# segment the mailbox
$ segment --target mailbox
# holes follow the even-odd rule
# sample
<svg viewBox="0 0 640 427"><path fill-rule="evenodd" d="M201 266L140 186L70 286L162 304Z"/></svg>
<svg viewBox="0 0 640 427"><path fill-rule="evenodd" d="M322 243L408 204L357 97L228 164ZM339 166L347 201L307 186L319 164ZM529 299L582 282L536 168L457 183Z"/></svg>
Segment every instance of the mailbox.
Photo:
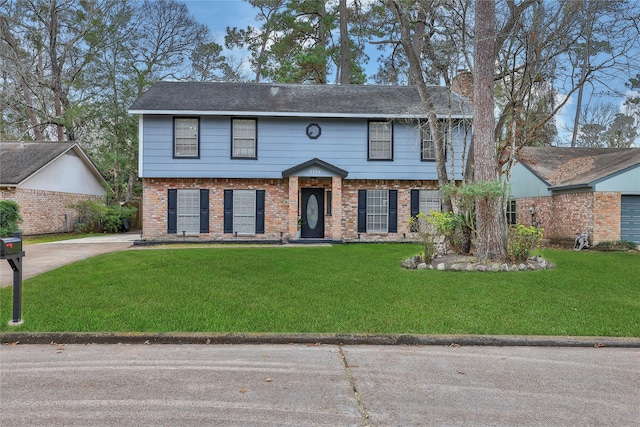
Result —
<svg viewBox="0 0 640 427"><path fill-rule="evenodd" d="M22 258L26 255L22 248L22 232L15 232L13 237L4 238L0 239L0 259L6 259L10 265L13 271L13 318L9 323L10 326L16 326L22 324L21 313L22 285Z"/></svg>
<svg viewBox="0 0 640 427"><path fill-rule="evenodd" d="M5 259L12 258L23 255L22 252L22 239L14 237L9 238L4 238L0 239L0 259Z"/></svg>

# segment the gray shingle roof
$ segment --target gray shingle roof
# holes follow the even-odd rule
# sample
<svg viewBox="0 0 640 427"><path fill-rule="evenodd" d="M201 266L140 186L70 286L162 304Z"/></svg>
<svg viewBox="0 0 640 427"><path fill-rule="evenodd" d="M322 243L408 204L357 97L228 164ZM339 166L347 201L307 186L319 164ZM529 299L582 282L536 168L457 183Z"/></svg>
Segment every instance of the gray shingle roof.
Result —
<svg viewBox="0 0 640 427"><path fill-rule="evenodd" d="M178 113L243 114L292 116L416 118L426 116L418 91L414 86L342 85L279 84L222 82L169 82L163 81L155 84L130 107L130 114L161 112L172 114ZM428 89L438 115L443 116L449 115L470 117L472 113L471 102L445 87L432 86Z"/></svg>
<svg viewBox="0 0 640 427"><path fill-rule="evenodd" d="M526 166L553 188L590 186L597 181L632 167L640 165L640 148L579 148L557 147L523 147L518 154L518 160Z"/></svg>
<svg viewBox="0 0 640 427"><path fill-rule="evenodd" d="M98 171L89 159L75 142L10 142L0 141L0 185L5 186L13 186L18 185L26 179L69 150L74 150L83 160L93 172L101 181L106 183Z"/></svg>

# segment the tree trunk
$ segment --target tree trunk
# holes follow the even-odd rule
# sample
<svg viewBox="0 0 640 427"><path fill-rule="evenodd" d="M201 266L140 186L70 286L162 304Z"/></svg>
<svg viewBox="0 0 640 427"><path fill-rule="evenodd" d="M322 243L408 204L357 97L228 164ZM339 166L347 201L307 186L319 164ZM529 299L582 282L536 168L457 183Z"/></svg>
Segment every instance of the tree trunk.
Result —
<svg viewBox="0 0 640 427"><path fill-rule="evenodd" d="M350 83L350 51L348 29L348 12L346 0L340 0L339 8L340 28L340 83L345 85Z"/></svg>
<svg viewBox="0 0 640 427"><path fill-rule="evenodd" d="M475 39L474 94L473 104L474 110L473 138L474 148L475 175L476 181L497 181L497 164L494 131L495 122L494 115L494 76L495 58L494 54L495 44L495 0L477 0L476 5L475 18L476 30ZM482 261L501 261L506 259L506 245L505 239L506 219L502 217L502 199L487 195L476 198L476 219L478 239L478 258Z"/></svg>
<svg viewBox="0 0 640 427"><path fill-rule="evenodd" d="M573 149L576 145L580 122L579 120L582 107L582 103L584 95L584 83L589 65L590 60L591 42L591 31L593 23L591 17L591 6L588 1L586 5L587 19L587 31L585 45L583 55L583 62L581 72L581 77L580 82L582 83L578 89L578 93L574 121L574 125L572 135L571 146Z"/></svg>

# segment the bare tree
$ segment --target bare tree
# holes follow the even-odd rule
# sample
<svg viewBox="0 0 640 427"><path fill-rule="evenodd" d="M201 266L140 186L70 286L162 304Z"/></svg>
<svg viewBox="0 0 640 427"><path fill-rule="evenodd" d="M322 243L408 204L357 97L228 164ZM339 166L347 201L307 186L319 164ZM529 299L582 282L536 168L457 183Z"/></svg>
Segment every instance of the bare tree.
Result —
<svg viewBox="0 0 640 427"><path fill-rule="evenodd" d="M399 22L401 31L401 36L400 41L404 50L408 57L410 62L414 64L410 69L410 79L418 90L427 115L427 123L431 137L432 137L436 146L436 165L439 187L444 187L449 181L446 167L445 150L445 141L443 129L439 124L434 103L429 94L427 86L422 70L419 52L416 48L416 40L411 34L411 24L410 17L405 9L395 0L387 0L387 3L392 10ZM443 201L443 209L446 211L452 211L451 198L445 197Z"/></svg>

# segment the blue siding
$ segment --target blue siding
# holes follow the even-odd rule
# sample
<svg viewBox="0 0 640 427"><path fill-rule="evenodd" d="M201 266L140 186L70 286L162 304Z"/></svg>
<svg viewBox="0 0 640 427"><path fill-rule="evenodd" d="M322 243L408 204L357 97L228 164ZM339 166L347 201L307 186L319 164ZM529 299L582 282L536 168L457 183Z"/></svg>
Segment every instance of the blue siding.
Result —
<svg viewBox="0 0 640 427"><path fill-rule="evenodd" d="M367 161L367 119L258 118L258 160L230 159L231 117L203 116L200 120L200 159L173 159L172 116L146 115L143 119L143 169L140 176L148 178L282 178L282 171L316 157L349 172L347 179L436 179L435 162L421 162L419 132L415 124L396 122L394 126L394 161ZM306 136L306 126L312 122L317 123L323 128L320 138L313 140ZM461 161L462 141L458 141L454 149L457 160L455 170L459 179L462 171Z"/></svg>

